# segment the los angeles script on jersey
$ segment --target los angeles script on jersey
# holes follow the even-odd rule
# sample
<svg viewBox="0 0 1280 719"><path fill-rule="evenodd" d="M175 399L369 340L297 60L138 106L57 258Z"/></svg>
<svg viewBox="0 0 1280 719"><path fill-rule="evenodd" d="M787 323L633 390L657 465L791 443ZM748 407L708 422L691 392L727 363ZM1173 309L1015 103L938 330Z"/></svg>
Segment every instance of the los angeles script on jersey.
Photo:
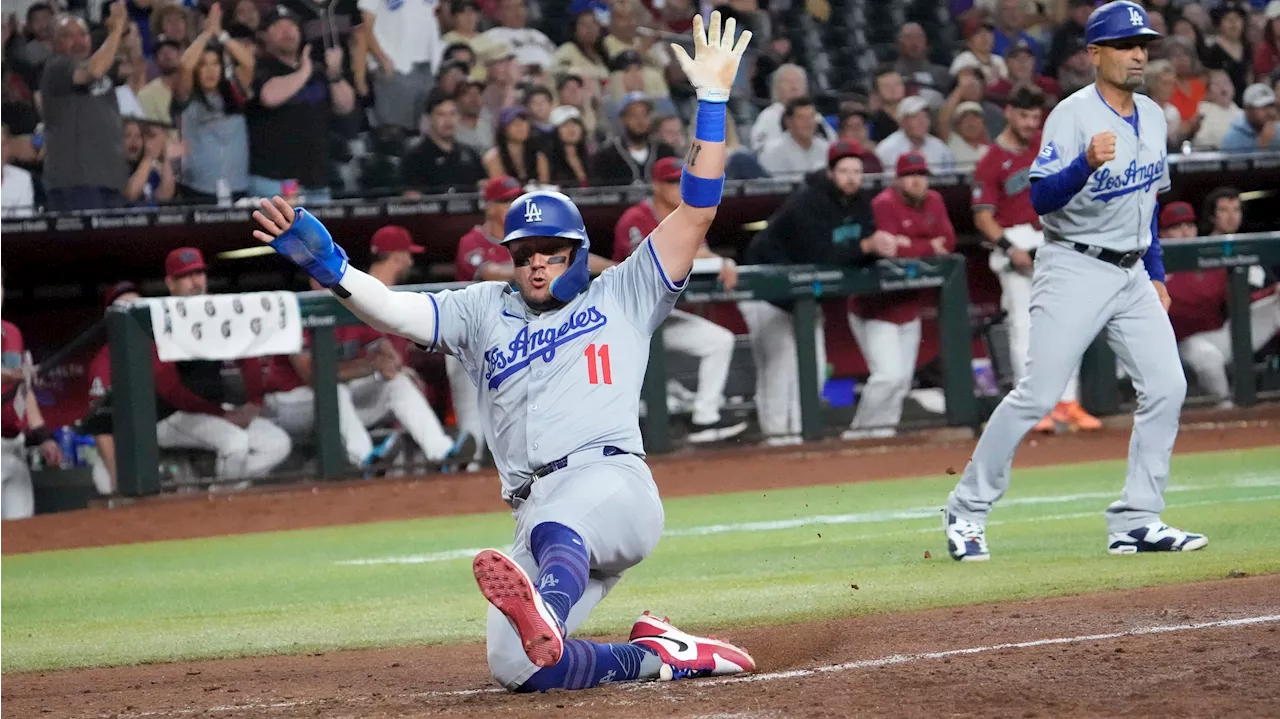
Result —
<svg viewBox="0 0 1280 719"><path fill-rule="evenodd" d="M1136 161L1131 161L1126 169L1121 173L1113 174L1109 168L1103 167L1093 174L1090 179L1092 192L1095 200L1104 202L1140 190L1144 191L1160 180L1165 171L1166 155L1162 154L1160 160L1140 166Z"/></svg>
<svg viewBox="0 0 1280 719"><path fill-rule="evenodd" d="M504 380L539 358L546 362L553 361L557 348L576 338L604 327L608 320L594 305L569 315L568 319L558 327L531 331L528 325L523 326L505 348L499 345L484 352L485 376L490 389L497 389Z"/></svg>

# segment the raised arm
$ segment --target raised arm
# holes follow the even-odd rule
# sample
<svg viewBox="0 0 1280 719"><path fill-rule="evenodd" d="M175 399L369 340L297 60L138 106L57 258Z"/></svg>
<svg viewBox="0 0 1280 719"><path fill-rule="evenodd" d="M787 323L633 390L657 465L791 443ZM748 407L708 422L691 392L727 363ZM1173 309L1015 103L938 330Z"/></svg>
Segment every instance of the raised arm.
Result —
<svg viewBox="0 0 1280 719"><path fill-rule="evenodd" d="M745 30L734 43L736 21L730 18L721 32L720 12L713 12L705 32L701 16L695 16L693 23L695 55L692 59L681 46L673 44L674 53L686 75L697 89L698 105L694 139L683 173L681 185L682 202L652 233L650 241L668 277L677 284L686 278L715 216L722 194L727 153L725 143L727 101L741 58L751 38L751 33Z"/></svg>
<svg viewBox="0 0 1280 719"><path fill-rule="evenodd" d="M128 15L123 0L116 0L109 8L108 16L104 22L108 32L101 46L82 64L76 67L72 74L73 84L81 86L93 83L105 76L115 62L116 55L125 30L128 25ZM81 22L75 18L61 21L63 22Z"/></svg>
<svg viewBox="0 0 1280 719"><path fill-rule="evenodd" d="M301 208L296 209L278 195L270 200L260 199L260 208L252 214L262 229L253 231L254 236L291 259L331 292L360 319L380 331L404 337L424 346L435 346L438 333L437 301L428 294L392 291L377 279L350 266L345 252L334 243L328 231L318 219Z"/></svg>

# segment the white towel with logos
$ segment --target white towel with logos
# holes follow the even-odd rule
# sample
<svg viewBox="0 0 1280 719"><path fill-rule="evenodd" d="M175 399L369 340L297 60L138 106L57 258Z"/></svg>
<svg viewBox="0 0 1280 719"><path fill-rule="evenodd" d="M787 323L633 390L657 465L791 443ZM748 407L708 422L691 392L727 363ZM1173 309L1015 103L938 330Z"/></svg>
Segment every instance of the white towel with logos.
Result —
<svg viewBox="0 0 1280 719"><path fill-rule="evenodd" d="M149 298L144 300L150 307L154 335L160 360L167 362L193 360L230 360L262 356L295 354L302 350L302 331L299 304L295 293L277 292Z"/></svg>

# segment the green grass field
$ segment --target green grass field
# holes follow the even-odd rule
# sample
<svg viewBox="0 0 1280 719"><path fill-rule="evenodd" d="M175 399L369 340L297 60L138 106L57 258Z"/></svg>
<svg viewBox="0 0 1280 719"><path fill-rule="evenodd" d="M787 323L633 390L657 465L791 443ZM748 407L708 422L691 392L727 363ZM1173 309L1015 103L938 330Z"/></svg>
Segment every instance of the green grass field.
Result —
<svg viewBox="0 0 1280 719"><path fill-rule="evenodd" d="M1113 557L1106 554L1102 510L1120 492L1123 462L1080 464L1017 472L1012 491L993 515L988 534L994 561L983 565L961 565L946 558L938 508L956 480L947 476L668 500L667 533L656 552L599 607L586 628L587 632L623 634L640 610L651 609L692 627L776 623L1219 578L1236 569L1252 574L1280 572L1280 449L1176 457L1165 520L1211 536L1209 549L1184 556ZM508 544L512 523L508 514L499 513L22 555L3 557L3 672L481 640L485 607L470 575L470 549Z"/></svg>

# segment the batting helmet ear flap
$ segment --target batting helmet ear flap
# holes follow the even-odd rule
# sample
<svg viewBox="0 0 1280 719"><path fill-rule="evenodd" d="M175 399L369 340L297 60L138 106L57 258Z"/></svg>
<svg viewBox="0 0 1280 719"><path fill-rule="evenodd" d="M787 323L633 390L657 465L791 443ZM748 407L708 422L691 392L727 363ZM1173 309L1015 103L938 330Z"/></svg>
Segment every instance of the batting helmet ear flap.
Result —
<svg viewBox="0 0 1280 719"><path fill-rule="evenodd" d="M574 248L568 269L552 282L550 292L553 298L566 304L586 289L590 281L589 265L590 243L581 214L570 198L561 193L552 191L536 191L522 195L513 202L505 217L504 226L505 231L504 244L517 239L532 237L555 237L574 240L578 243Z"/></svg>

